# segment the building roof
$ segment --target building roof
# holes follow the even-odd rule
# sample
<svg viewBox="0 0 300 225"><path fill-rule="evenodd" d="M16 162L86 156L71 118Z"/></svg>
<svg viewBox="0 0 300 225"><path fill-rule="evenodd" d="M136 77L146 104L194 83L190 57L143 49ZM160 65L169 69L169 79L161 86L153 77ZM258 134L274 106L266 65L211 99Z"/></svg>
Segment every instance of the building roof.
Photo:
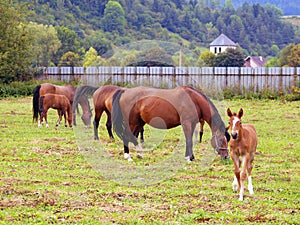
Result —
<svg viewBox="0 0 300 225"><path fill-rule="evenodd" d="M267 59L261 56L248 56L245 60L245 65L243 66L250 67L263 67L267 61Z"/></svg>
<svg viewBox="0 0 300 225"><path fill-rule="evenodd" d="M213 42L210 43L210 46L236 46L236 43L235 43L225 35L223 34L220 35L220 36L216 38Z"/></svg>

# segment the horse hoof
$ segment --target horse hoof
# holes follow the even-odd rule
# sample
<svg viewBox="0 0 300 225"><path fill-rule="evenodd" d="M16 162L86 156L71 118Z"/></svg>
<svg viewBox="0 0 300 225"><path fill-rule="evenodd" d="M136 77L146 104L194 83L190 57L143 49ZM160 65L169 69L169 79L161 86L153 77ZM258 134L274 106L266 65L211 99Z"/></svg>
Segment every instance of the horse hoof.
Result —
<svg viewBox="0 0 300 225"><path fill-rule="evenodd" d="M139 153L138 152L137 158L142 159L143 158L143 154Z"/></svg>
<svg viewBox="0 0 300 225"><path fill-rule="evenodd" d="M124 159L128 159L131 158L129 153L124 153Z"/></svg>
<svg viewBox="0 0 300 225"><path fill-rule="evenodd" d="M99 140L99 137L95 136L94 139L95 140Z"/></svg>

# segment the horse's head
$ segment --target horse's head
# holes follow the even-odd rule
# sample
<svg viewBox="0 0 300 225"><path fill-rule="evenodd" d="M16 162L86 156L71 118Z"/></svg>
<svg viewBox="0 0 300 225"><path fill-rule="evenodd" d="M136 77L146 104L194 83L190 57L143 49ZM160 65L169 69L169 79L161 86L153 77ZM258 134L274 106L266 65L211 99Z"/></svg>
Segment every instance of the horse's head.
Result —
<svg viewBox="0 0 300 225"><path fill-rule="evenodd" d="M229 159L228 145L229 139L230 141L230 136L228 132L227 133L227 129L223 135L221 132L218 132L212 136L211 143L216 153L221 156L221 158L225 159Z"/></svg>
<svg viewBox="0 0 300 225"><path fill-rule="evenodd" d="M228 115L230 119L229 120L229 127L231 130L231 135L233 139L237 139L238 138L238 134L240 129L242 125L241 117L243 116L243 109L241 108L238 114L236 113L232 113L230 109L228 107L227 111L227 115Z"/></svg>
<svg viewBox="0 0 300 225"><path fill-rule="evenodd" d="M86 126L90 126L91 124L91 120L92 114L91 110L88 110L84 112L83 113L81 117L82 120Z"/></svg>

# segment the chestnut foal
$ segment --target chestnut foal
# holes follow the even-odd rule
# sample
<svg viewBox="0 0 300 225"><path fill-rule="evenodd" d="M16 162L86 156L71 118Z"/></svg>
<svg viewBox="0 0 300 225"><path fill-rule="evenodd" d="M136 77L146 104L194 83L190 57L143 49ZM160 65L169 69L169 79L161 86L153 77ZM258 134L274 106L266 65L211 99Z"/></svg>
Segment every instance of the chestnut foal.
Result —
<svg viewBox="0 0 300 225"><path fill-rule="evenodd" d="M243 202L244 188L244 182L246 178L248 172L248 188L250 195L254 194L253 189L252 183L251 172L253 167L252 164L256 150L258 141L256 131L253 125L249 124L242 124L241 118L243 115L243 109L239 110L238 114L234 113L233 114L229 108L227 110L227 114L230 118L229 123L229 127L231 130L231 135L232 137L230 141L230 156L234 163L234 174L235 172L234 180L232 184L233 191L239 191L239 200ZM242 168L240 172L240 167Z"/></svg>

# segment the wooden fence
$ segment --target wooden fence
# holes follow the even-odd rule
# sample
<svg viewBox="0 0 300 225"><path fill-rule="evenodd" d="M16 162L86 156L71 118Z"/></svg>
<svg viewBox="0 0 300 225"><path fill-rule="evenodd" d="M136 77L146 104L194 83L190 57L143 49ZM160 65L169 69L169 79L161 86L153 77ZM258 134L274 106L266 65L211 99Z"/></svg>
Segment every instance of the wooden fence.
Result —
<svg viewBox="0 0 300 225"><path fill-rule="evenodd" d="M105 84L141 85L157 87L172 88L181 85L190 85L208 89L213 88L219 90L223 90L227 88L239 88L241 91L246 90L251 90L256 93L266 90L277 91L281 91L287 93L291 91L292 86L300 86L300 67L262 67L258 68L238 67L85 67L49 67L43 69L41 79L70 81L75 80L79 80L84 84L98 86Z"/></svg>

